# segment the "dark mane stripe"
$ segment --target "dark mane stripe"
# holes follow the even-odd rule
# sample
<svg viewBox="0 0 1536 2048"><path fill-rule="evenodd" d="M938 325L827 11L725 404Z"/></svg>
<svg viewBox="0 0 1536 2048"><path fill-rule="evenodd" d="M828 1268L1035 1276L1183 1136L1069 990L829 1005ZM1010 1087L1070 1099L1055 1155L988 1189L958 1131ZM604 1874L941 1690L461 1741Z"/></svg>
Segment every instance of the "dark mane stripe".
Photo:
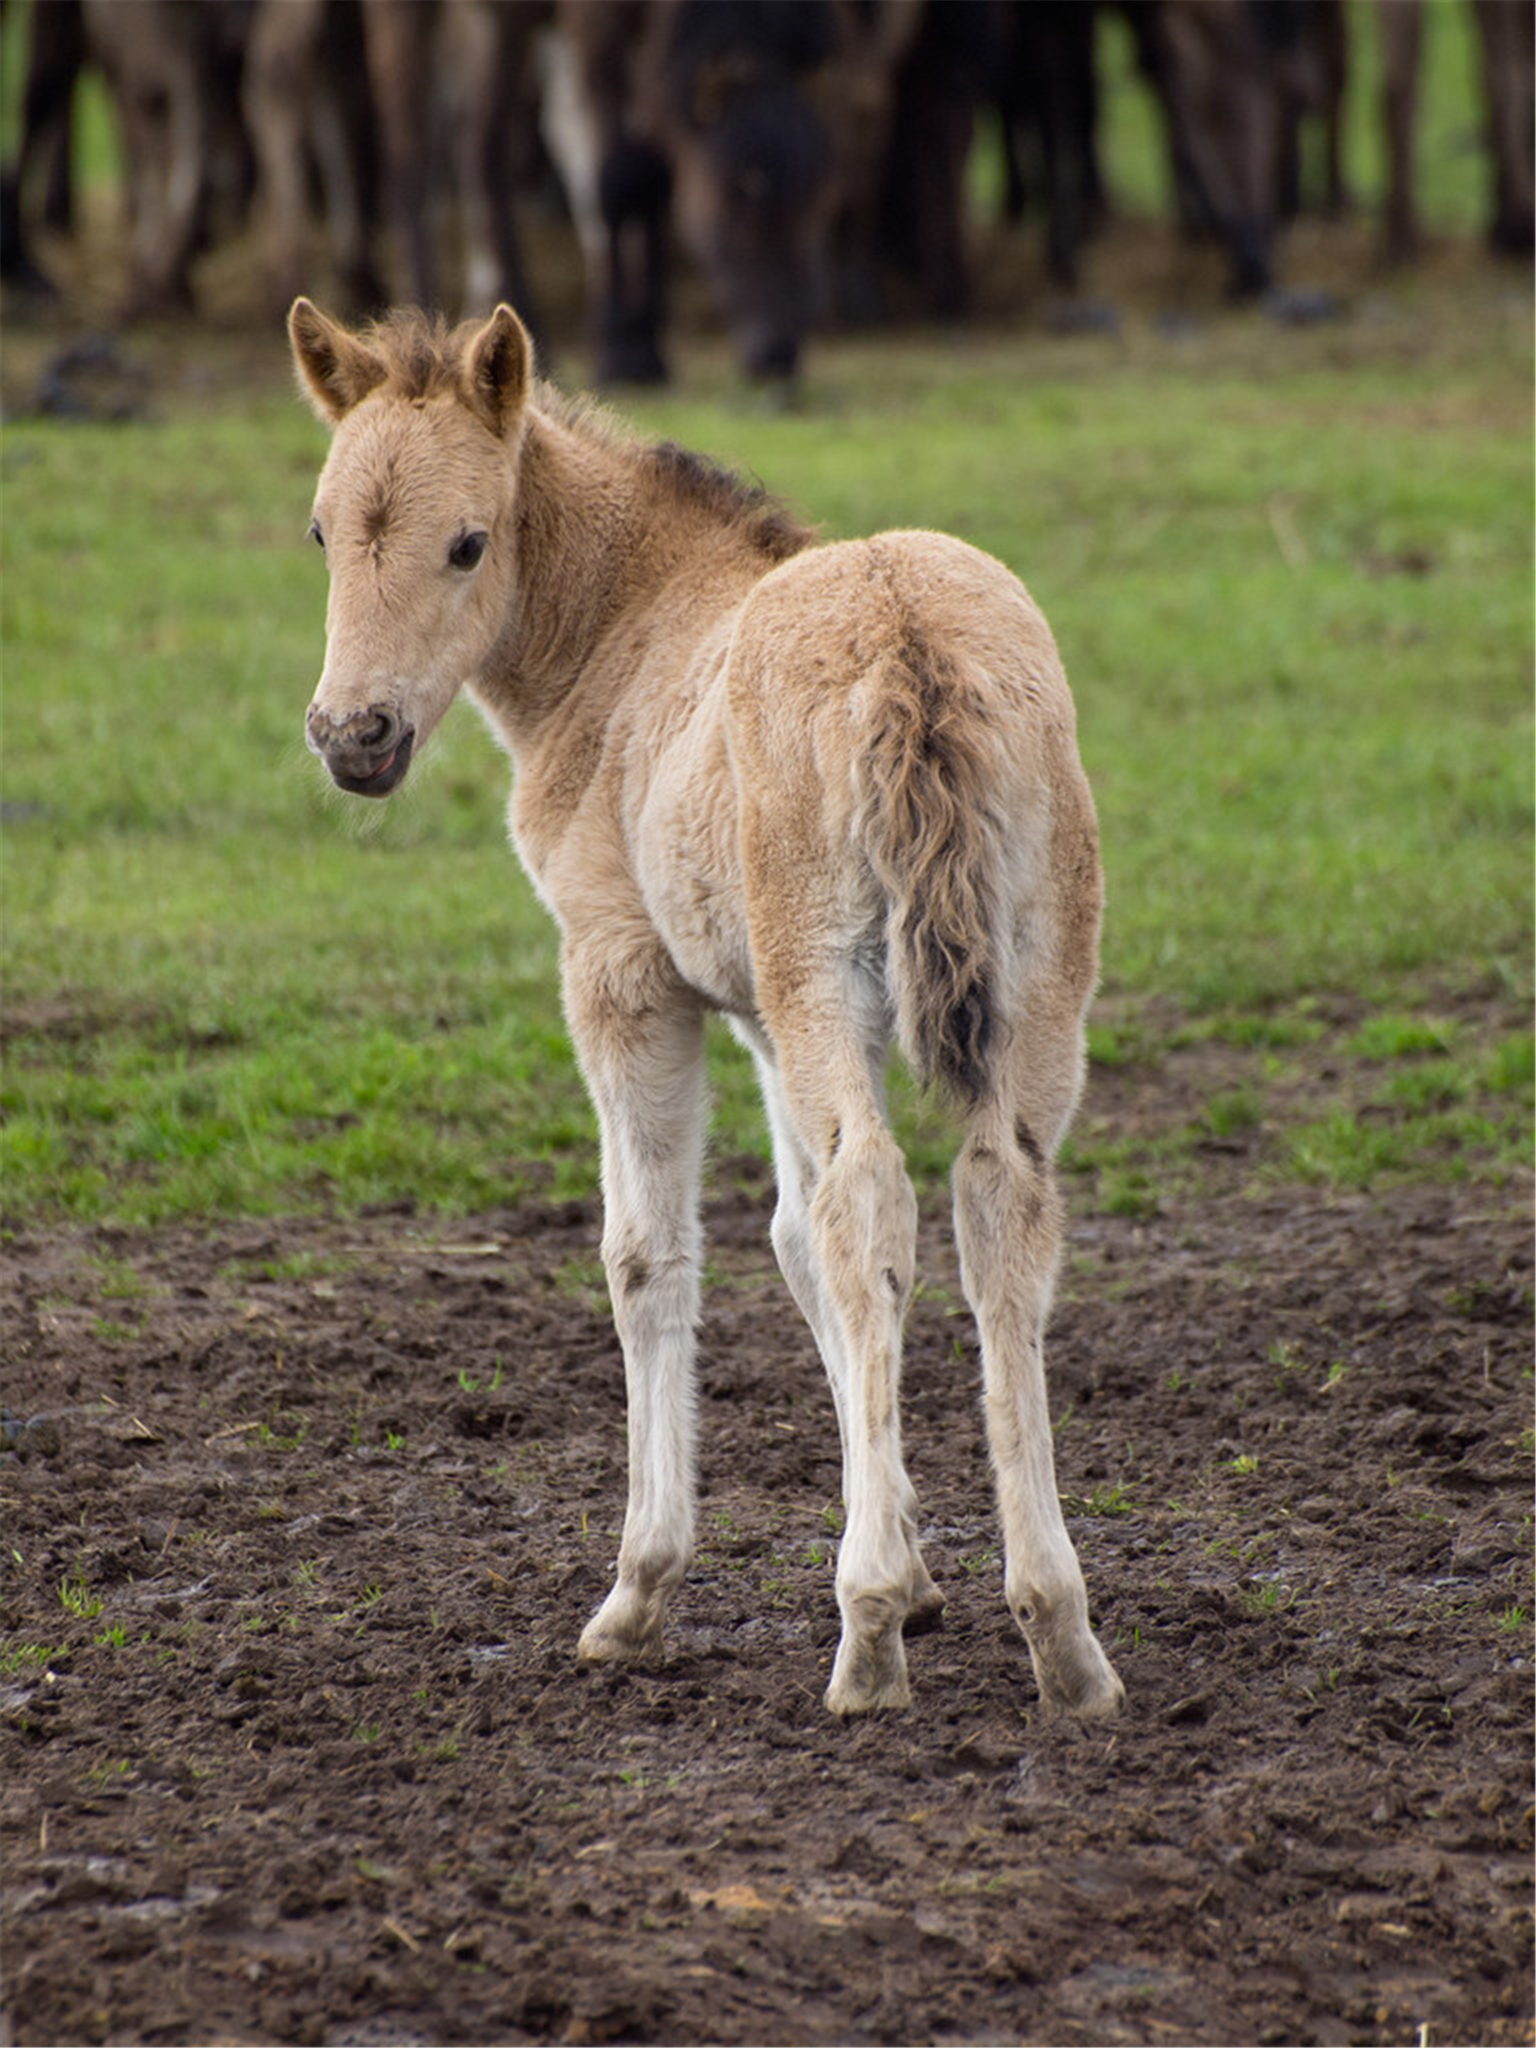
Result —
<svg viewBox="0 0 1536 2048"><path fill-rule="evenodd" d="M637 463L665 494L710 514L724 526L742 529L773 561L783 560L817 541L817 533L757 481L743 477L708 458L669 440L645 442L622 420L589 395L567 395L543 380L536 384L534 401L539 414Z"/></svg>
<svg viewBox="0 0 1536 2048"><path fill-rule="evenodd" d="M719 518L723 524L743 528L764 552L781 561L810 545L816 535L759 483L738 475L702 455L687 450L668 440L645 446L642 455L650 472L677 498L693 504Z"/></svg>

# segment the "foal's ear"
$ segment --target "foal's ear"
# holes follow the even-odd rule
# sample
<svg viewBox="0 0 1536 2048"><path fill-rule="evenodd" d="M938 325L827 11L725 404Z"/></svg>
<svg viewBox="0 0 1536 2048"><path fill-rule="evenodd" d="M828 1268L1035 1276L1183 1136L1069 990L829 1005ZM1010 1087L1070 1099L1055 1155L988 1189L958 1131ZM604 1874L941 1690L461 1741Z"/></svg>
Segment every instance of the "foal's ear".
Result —
<svg viewBox="0 0 1536 2048"><path fill-rule="evenodd" d="M529 335L514 311L503 302L472 340L465 354L463 370L463 394L468 405L498 438L504 436L520 412L527 397L532 368L532 345Z"/></svg>
<svg viewBox="0 0 1536 2048"><path fill-rule="evenodd" d="M312 404L322 420L335 424L386 377L385 364L374 352L326 316L305 297L295 300L288 317L288 329L297 369Z"/></svg>

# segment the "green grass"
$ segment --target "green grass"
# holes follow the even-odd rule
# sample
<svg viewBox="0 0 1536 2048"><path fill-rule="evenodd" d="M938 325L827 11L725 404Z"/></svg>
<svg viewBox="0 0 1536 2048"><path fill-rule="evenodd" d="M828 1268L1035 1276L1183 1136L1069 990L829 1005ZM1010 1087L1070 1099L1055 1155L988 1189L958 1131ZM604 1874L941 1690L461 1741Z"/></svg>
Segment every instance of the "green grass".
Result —
<svg viewBox="0 0 1536 2048"><path fill-rule="evenodd" d="M915 522L956 530L1017 567L1051 617L1077 691L1083 751L1098 798L1110 891L1100 1055L1140 1058L1172 1028L1141 1023L1148 999L1236 1043L1284 1047L1316 1037L1310 1005L1341 992L1369 1013L1347 1039L1352 1061L1380 1064L1394 1117L1363 1124L1343 1114L1290 1135L1291 1170L1355 1184L1434 1160L1494 1095L1521 1104L1530 1094L1529 1039L1462 1044L1450 1014L1469 992L1528 991L1531 929L1529 317L1493 280L1470 323L1409 286L1384 332L1282 338L1240 321L1215 326L1196 352L1142 335L1109 355L999 337L821 350L806 412L777 418L748 407L722 362L706 361L693 394L636 407L641 423L755 470L838 535ZM402 799L365 811L330 794L302 746L301 716L322 651L323 565L303 537L322 437L285 391L275 350L272 387L116 429L18 423L4 437L4 1214L155 1218L415 1200L450 1209L593 1185L592 1126L558 1012L554 938L503 841L506 766L467 710L457 710ZM720 1151L762 1150L749 1067L721 1037L714 1050ZM1135 1147L1108 1164L1104 1205L1139 1214L1152 1195ZM1243 1082L1209 1104L1208 1133L1252 1128L1264 1105ZM939 1163L939 1134L910 1102L903 1111L921 1168Z"/></svg>
<svg viewBox="0 0 1536 2048"><path fill-rule="evenodd" d="M983 331L889 344L818 343L801 414L759 412L717 346L685 349L686 392L633 407L638 422L756 472L837 536L908 523L953 529L1022 574L1051 618L1078 696L1082 749L1098 798L1110 894L1095 1060L1130 1072L1202 1037L1242 1055L1196 1116L1156 1132L1079 1129L1070 1158L1101 1209L1146 1216L1213 1143L1260 1142L1267 1172L1352 1187L1408 1175L1505 1177L1529 1164L1531 903L1531 326L1528 284L1453 253L1421 281L1369 285L1351 323L1304 334L1214 314L1174 339L1133 298L1114 342ZM0 650L3 654L3 1077L0 1081L0 1215L8 1222L344 1209L408 1199L448 1211L595 1185L595 1133L558 1012L554 935L503 842L506 766L467 710L457 709L400 798L368 808L330 794L302 746L301 715L322 655L323 563L303 538L324 437L290 394L278 337L254 380L250 341L172 343L152 421L110 428L17 421L0 435ZM1438 233L1475 233L1486 207L1470 9L1430 7L1420 152L1424 217ZM1106 33L1105 144L1110 185L1126 212L1166 212L1166 153L1119 26ZM1352 7L1351 176L1368 207L1380 198L1371 7ZM711 1042L718 1153L764 1152L750 1066L722 1032ZM98 188L116 166L111 118L95 83L81 96L80 174ZM920 1103L898 1090L899 1121L920 1173L941 1170L948 1142ZM0 135L13 133L24 10L6 10ZM1306 1061L1350 1083L1277 1120L1276 1103ZM101 1301L132 1297L114 1273Z"/></svg>

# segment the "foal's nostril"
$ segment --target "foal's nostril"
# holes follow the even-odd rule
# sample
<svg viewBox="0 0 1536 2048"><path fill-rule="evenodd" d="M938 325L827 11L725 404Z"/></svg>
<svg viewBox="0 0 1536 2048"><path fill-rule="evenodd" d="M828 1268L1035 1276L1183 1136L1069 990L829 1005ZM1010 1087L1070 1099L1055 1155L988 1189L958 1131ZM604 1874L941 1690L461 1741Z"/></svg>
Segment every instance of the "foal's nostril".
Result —
<svg viewBox="0 0 1536 2048"><path fill-rule="evenodd" d="M321 758L336 784L350 793L379 797L389 795L403 779L411 762L415 737L415 728L388 706L371 705L338 717L314 702L307 713L306 736L310 749Z"/></svg>
<svg viewBox="0 0 1536 2048"><path fill-rule="evenodd" d="M306 713L306 731L309 744L316 750L328 754L338 750L368 754L382 754L398 741L400 722L390 710L378 705L339 719L313 702Z"/></svg>
<svg viewBox="0 0 1536 2048"><path fill-rule="evenodd" d="M382 750L393 740L396 730L396 721L391 713L374 706L366 722L359 725L354 735L356 743L365 748Z"/></svg>

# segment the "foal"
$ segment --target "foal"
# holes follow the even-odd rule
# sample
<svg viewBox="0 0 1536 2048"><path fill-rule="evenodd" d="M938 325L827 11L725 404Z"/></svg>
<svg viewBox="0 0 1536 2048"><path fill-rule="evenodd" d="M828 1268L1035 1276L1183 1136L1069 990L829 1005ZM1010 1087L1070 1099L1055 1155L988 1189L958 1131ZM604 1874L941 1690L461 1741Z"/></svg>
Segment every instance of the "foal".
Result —
<svg viewBox="0 0 1536 2048"><path fill-rule="evenodd" d="M1063 1226L1050 1165L1081 1091L1083 1014L1095 981L1101 886L1092 803L1076 753L1073 707L1048 627L1019 583L995 561L953 538L918 531L821 546L775 502L676 448L634 443L533 380L527 335L510 308L452 332L407 312L354 336L300 298L288 323L302 383L335 437L315 495L313 530L331 569L325 666L307 716L308 741L343 790L384 797L465 686L516 764L509 824L520 857L561 929L565 1010L601 1125L605 1264L624 1356L629 1414L629 1497L615 1585L580 1637L585 1659L635 1659L660 1651L665 1605L689 1565L693 1536L704 1016L720 1010L756 1057L779 1181L772 1243L827 1368L841 1430L846 1524L835 1580L843 1627L826 1701L840 1715L909 1703L903 1626L943 1605L918 1549L916 1497L902 1461L898 1407L902 1323L914 1280L916 1203L883 1110L883 1069L892 1037L917 1073L946 1089L965 1125L952 1180L963 1281L980 1326L987 1420L1006 1544L1005 1590L1046 1700L1086 1715L1114 1712L1124 1693L1088 1625L1085 1587L1056 1493L1041 1341Z"/></svg>

